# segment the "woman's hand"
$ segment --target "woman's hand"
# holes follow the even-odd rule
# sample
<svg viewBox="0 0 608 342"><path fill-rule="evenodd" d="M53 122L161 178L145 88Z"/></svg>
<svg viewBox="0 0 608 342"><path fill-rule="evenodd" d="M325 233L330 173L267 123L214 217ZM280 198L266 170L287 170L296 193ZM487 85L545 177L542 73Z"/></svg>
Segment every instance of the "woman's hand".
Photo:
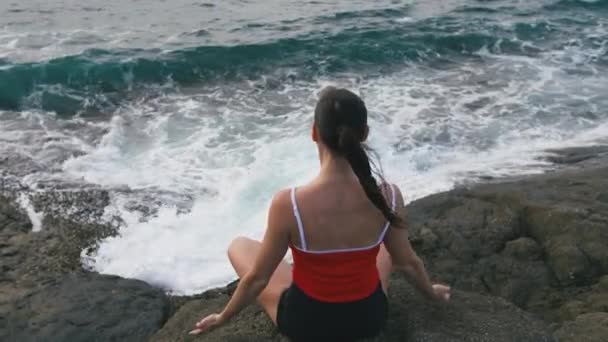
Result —
<svg viewBox="0 0 608 342"><path fill-rule="evenodd" d="M434 294L435 299L438 301L445 303L449 302L451 294L450 292L450 288L451 287L440 284L433 284L432 286Z"/></svg>
<svg viewBox="0 0 608 342"><path fill-rule="evenodd" d="M195 329L189 332L190 335L197 335L204 332L208 331L224 323L224 321L221 314L211 314L201 320L195 325Z"/></svg>

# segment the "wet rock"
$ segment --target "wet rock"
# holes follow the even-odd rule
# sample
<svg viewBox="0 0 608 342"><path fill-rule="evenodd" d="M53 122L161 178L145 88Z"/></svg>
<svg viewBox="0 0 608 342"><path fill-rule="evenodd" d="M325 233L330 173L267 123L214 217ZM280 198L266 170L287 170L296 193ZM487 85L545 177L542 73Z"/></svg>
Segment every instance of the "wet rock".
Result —
<svg viewBox="0 0 608 342"><path fill-rule="evenodd" d="M467 291L473 291L502 296L522 306L535 289L548 286L551 277L541 259L542 249L534 239L521 237L522 231L520 221L521 205L517 194L510 194L502 196L489 195L488 192L478 193L465 189L434 195L412 203L408 207L411 242L415 249L424 259L429 269L435 278Z"/></svg>
<svg viewBox="0 0 608 342"><path fill-rule="evenodd" d="M549 261L556 276L562 285L570 285L576 283L589 283L596 275L608 273L608 251L605 247L608 243L608 232L607 225L603 222L608 216L608 209L596 204L589 204L582 208L564 208L560 206L543 207L534 205L527 207L522 218L528 233L543 245ZM590 183L587 191L591 191L592 187L597 186ZM567 198L569 194L563 194Z"/></svg>
<svg viewBox="0 0 608 342"><path fill-rule="evenodd" d="M517 239L507 242L505 247L504 254L522 260L537 260L541 258L542 254L542 249L535 240L526 237L522 237Z"/></svg>
<svg viewBox="0 0 608 342"><path fill-rule="evenodd" d="M608 313L604 312L600 312L596 313L589 313L580 315L573 321L568 322L562 327L556 331L555 335L559 340L561 342L605 342L608 336Z"/></svg>
<svg viewBox="0 0 608 342"><path fill-rule="evenodd" d="M30 194L30 200L33 205L35 210L42 213L47 216L62 218L81 223L100 222L104 214L105 208L110 204L110 197L107 190L93 188L77 190L66 190L50 188L45 190Z"/></svg>
<svg viewBox="0 0 608 342"><path fill-rule="evenodd" d="M0 339L7 341L145 341L166 321L169 306L165 294L140 281L123 279L118 277L100 275L93 273L68 274L58 281L31 295L15 303L12 310L7 316L6 320L8 329L0 332Z"/></svg>
<svg viewBox="0 0 608 342"><path fill-rule="evenodd" d="M426 227L424 227L420 230L419 239L419 243L421 247L421 249L428 251L433 250L438 246L439 239L435 233L430 229Z"/></svg>
<svg viewBox="0 0 608 342"><path fill-rule="evenodd" d="M33 294L45 288L69 272L77 272L82 269L80 256L83 249L88 246L94 245L99 238L115 233L113 228L105 225L95 224L82 225L69 220L50 217L44 218L44 230L40 232L32 232L32 226L28 218L14 201L0 196L0 256L0 331L0 340L13 340L1 338L5 335L11 333L8 329L6 318L14 311L13 306L15 302L26 300Z"/></svg>
<svg viewBox="0 0 608 342"><path fill-rule="evenodd" d="M608 275L603 275L605 276L601 277L596 285L596 288L599 290L608 292Z"/></svg>
<svg viewBox="0 0 608 342"><path fill-rule="evenodd" d="M10 174L21 177L43 171L45 167L40 162L30 157L15 153L11 153L0 156L0 169L5 170L9 170Z"/></svg>
<svg viewBox="0 0 608 342"><path fill-rule="evenodd" d="M608 290L603 292L592 292L586 299L591 312L608 312Z"/></svg>
<svg viewBox="0 0 608 342"><path fill-rule="evenodd" d="M568 302L562 306L559 310L560 318L563 321L567 321L574 320L578 316L588 311L585 303L579 300L574 300Z"/></svg>
<svg viewBox="0 0 608 342"><path fill-rule="evenodd" d="M415 249L423 258L434 279L444 281L459 289L500 296L553 322L562 322L579 314L603 310L599 294L596 306L590 305L591 286L608 272L608 205L595 199L608 189L608 169L604 167L579 170L569 170L489 184L466 186L424 198L407 205L410 239ZM584 304L579 312L570 302L575 300Z"/></svg>
<svg viewBox="0 0 608 342"><path fill-rule="evenodd" d="M0 234L7 238L16 234L29 232L32 228L28 218L13 202L2 197L0 197ZM0 241L5 244L6 239L1 239Z"/></svg>
<svg viewBox="0 0 608 342"><path fill-rule="evenodd" d="M555 275L562 285L567 285L580 284L584 283L590 271L590 264L588 259L578 247L572 237L566 235L562 235L551 239L547 242L545 248L547 255L548 261Z"/></svg>
<svg viewBox="0 0 608 342"><path fill-rule="evenodd" d="M567 300L559 309L557 313L559 321L563 322L575 320L579 316L583 314L598 312L608 312L608 284L605 284L602 279L608 276L604 276L603 278L591 287L577 287L571 288L568 292L568 298L564 298ZM562 297L566 297L566 293L562 293Z"/></svg>
<svg viewBox="0 0 608 342"><path fill-rule="evenodd" d="M576 229L580 222L584 221L584 214L569 208L556 208L552 206L540 206L535 204L531 204L526 207L522 217L523 221L528 233L537 241L545 242L556 236L565 235Z"/></svg>
<svg viewBox="0 0 608 342"><path fill-rule="evenodd" d="M607 149L570 151L566 153L594 153L593 157L576 160L569 169L532 177L525 177L482 185L466 185L451 191L426 197L408 205L408 223L412 245L424 260L433 278L450 284L455 288L453 305L443 308L430 305L413 292L401 279L395 279L391 300L391 318L386 330L377 341L550 341L545 327L520 310L500 299L478 295L487 294L501 297L554 323L556 334L562 341L594 341L605 334L605 316L608 306L608 201L604 200L608 186ZM144 284L130 285L123 279L90 274L82 276L81 251L88 248L93 251L99 239L116 233L116 226L85 220L100 217L110 197L103 190L85 189L77 194L53 185L30 197L30 202L44 213L43 231L32 234L29 220L13 202L26 188L11 185L0 200L0 340L50 340L51 333L69 340L96 339L87 333L98 324L88 319L87 288L95 294L90 299L102 309L125 319L124 324L104 315L98 319L109 328L105 339L146 340L168 314L166 300ZM186 331L204 314L221 308L227 300L228 290L219 290L198 299L181 298L173 302L185 303L153 339L157 341L189 340ZM206 336L203 340L232 341L278 341L282 339L259 307L253 305L227 326ZM133 303L148 309L151 324L139 331L135 323L138 319ZM123 307L131 318L117 314ZM113 301L116 286L122 294ZM104 306L103 300L109 300L115 307ZM75 293L74 300L68 299L66 293ZM81 334L73 327L85 327ZM151 301L138 301L143 297L150 297ZM23 324L30 324L27 332Z"/></svg>
<svg viewBox="0 0 608 342"><path fill-rule="evenodd" d="M575 164L587 161L605 160L608 155L608 146L591 146L587 147L577 147L555 150L550 150L551 155L547 157L547 160L553 163L560 164Z"/></svg>
<svg viewBox="0 0 608 342"><path fill-rule="evenodd" d="M551 334L545 325L521 310L501 299L456 290L453 295L453 302L448 306L434 304L426 300L402 279L395 277L391 286L390 307L389 320L385 329L379 337L370 341L409 341L414 342L455 341L528 341L532 342L553 341ZM249 307L224 326L202 336L194 337L186 335L196 321L207 314L219 311L228 300L227 294L219 294L210 298L193 300L185 304L152 339L152 341L219 341L223 342L240 341L288 341L280 335L267 316L259 306Z"/></svg>

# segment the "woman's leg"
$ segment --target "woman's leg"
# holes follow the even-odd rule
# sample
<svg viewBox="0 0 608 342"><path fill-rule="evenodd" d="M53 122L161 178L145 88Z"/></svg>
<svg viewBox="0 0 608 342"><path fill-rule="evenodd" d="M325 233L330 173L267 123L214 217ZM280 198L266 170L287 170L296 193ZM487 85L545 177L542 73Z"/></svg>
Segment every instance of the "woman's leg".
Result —
<svg viewBox="0 0 608 342"><path fill-rule="evenodd" d="M272 321L276 324L277 308L280 297L283 291L291 285L292 279L291 266L283 260L278 266L265 289L261 293L257 299L270 317ZM237 237L230 245L228 249L228 256L233 267L240 278L241 278L250 271L261 247L261 242L244 237Z"/></svg>
<svg viewBox="0 0 608 342"><path fill-rule="evenodd" d="M392 260L390 255L386 249L383 242L380 247L380 250L377 256L377 262L376 260L377 267L379 274L380 281L385 294L388 295L389 284L390 280L390 276L392 272Z"/></svg>

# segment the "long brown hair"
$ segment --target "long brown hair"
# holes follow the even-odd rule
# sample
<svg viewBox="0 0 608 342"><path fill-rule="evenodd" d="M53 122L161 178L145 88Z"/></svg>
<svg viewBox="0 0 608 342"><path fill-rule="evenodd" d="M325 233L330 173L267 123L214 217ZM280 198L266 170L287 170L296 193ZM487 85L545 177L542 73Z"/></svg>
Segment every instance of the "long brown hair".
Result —
<svg viewBox="0 0 608 342"><path fill-rule="evenodd" d="M400 223L400 218L396 215L387 202L374 176L375 173L382 179L380 170L374 170L367 151L372 150L363 143L367 129L367 109L363 100L351 91L332 87L323 89L315 109L315 124L322 141L329 149L345 158L349 163L369 199L382 213L389 222L395 225Z"/></svg>

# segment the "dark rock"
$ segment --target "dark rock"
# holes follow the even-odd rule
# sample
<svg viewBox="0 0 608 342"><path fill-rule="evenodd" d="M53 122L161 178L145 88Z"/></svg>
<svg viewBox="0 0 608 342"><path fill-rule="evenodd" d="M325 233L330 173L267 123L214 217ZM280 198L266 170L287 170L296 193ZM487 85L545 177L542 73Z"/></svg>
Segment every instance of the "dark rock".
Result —
<svg viewBox="0 0 608 342"><path fill-rule="evenodd" d="M426 251L432 251L438 247L439 239L433 231L427 227L422 227L418 236L420 249Z"/></svg>
<svg viewBox="0 0 608 342"><path fill-rule="evenodd" d="M39 191L30 195L30 200L37 212L41 212L50 217L57 217L79 223L84 223L101 222L104 214L105 208L109 205L110 197L107 190L91 188L92 189L70 190L64 190L51 188L45 191Z"/></svg>
<svg viewBox="0 0 608 342"><path fill-rule="evenodd" d="M448 193L434 195L412 203L408 207L410 236L412 244L418 253L423 257L434 277L464 290L486 293L502 296L524 307L529 297L538 289L548 286L551 276L540 257L543 253L540 245L532 239L521 236L523 232L520 221L522 206L519 194L490 191L477 192L473 190L456 190Z"/></svg>
<svg viewBox="0 0 608 342"><path fill-rule="evenodd" d="M556 335L564 341L590 339L605 336L605 314L608 308L608 202L605 197L608 186L608 148L565 151L572 165L558 172L479 185L466 185L451 191L426 197L408 205L408 223L412 245L424 260L433 278L451 284L455 290L453 306L437 307L426 302L400 279L396 279L392 290L390 323L378 341L550 341L545 327L520 310L500 299L469 293L473 292L499 296L554 323ZM26 188L12 182L6 198L0 197L0 340L146 340L173 309L161 293L140 282L91 274L81 274L81 252L94 249L99 239L116 233L116 226L97 223L110 197L104 190L87 189L76 193L51 186L28 197L35 208L44 213L43 230L32 234L31 222L13 202ZM208 293L201 299L173 298L171 303L180 309L154 337L156 341L188 340L187 332L195 321L206 313L218 310L225 304L230 288ZM200 339L213 341L278 341L282 339L259 307L252 305L227 326ZM140 313L149 323L140 326ZM580 154L594 154L588 158L581 158ZM97 328L97 335L87 335ZM595 166L601 160L602 167Z"/></svg>
<svg viewBox="0 0 608 342"><path fill-rule="evenodd" d="M536 342L553 341L551 334L545 325L521 310L501 299L459 291L453 292L453 301L448 305L434 304L426 300L402 279L394 278L391 287L389 320L385 329L379 337L370 341L408 341L412 342L455 341L532 341ZM237 341L287 341L279 333L262 309L256 305L250 307L231 320L228 324L202 336L194 337L187 335L197 320L208 314L221 310L228 300L228 296L224 294L207 299L190 301L181 308L152 339L152 341L193 341L193 340L226 342Z"/></svg>
<svg viewBox="0 0 608 342"><path fill-rule="evenodd" d="M601 159L605 159L608 155L608 146L590 146L588 147L579 147L569 148L557 150L548 150L552 154L546 158L549 161L558 164L577 164L585 161Z"/></svg>
<svg viewBox="0 0 608 342"><path fill-rule="evenodd" d="M1 248L0 251L0 257L9 257L17 255L19 251L18 250L15 246L8 246L4 248Z"/></svg>
<svg viewBox="0 0 608 342"><path fill-rule="evenodd" d="M562 285L568 285L584 283L585 280L590 272L590 265L589 261L582 251L577 247L576 242L571 236L563 235L551 239L547 242L545 248L548 260L554 274Z"/></svg>
<svg viewBox="0 0 608 342"><path fill-rule="evenodd" d="M580 315L588 313L599 312L608 312L608 276L604 276L594 285L589 288L578 288L576 292L571 292L570 297L573 298L561 306L558 312L559 319L564 322L573 320Z"/></svg>
<svg viewBox="0 0 608 342"><path fill-rule="evenodd" d="M507 206L498 206L482 199L472 197L468 194L460 194L457 192L434 195L408 205L408 211L412 223L410 229L414 246L421 249L432 250L436 253L446 254L464 262L472 262L480 257L490 256L502 250L506 242L517 237L519 228L517 211ZM435 235L431 239L427 237Z"/></svg>
<svg viewBox="0 0 608 342"><path fill-rule="evenodd" d="M528 261L508 256L502 255L493 256L479 261L478 265L479 269L477 273L488 292L506 298L520 307L527 308L529 299L537 293L541 289L548 286L551 281L551 275L545 264L541 261Z"/></svg>
<svg viewBox="0 0 608 342"><path fill-rule="evenodd" d="M145 341L164 323L169 312L169 301L161 291L139 281L81 272L81 253L83 249L94 244L101 238L115 233L114 227L98 224L84 224L46 214L41 232L32 232L28 217L9 199L0 198L0 269L2 273L0 280L0 341L101 341L116 340ZM81 200L87 197L75 196ZM90 200L94 205L98 200Z"/></svg>
<svg viewBox="0 0 608 342"><path fill-rule="evenodd" d="M0 156L0 169L5 170L9 170L11 174L21 177L39 172L45 169L43 164L42 166L38 161L37 162L34 158L14 153L16 154L11 154Z"/></svg>
<svg viewBox="0 0 608 342"><path fill-rule="evenodd" d="M567 321L574 320L578 316L582 314L587 312L586 304L579 300L574 300L568 302L561 307L559 311L561 321Z"/></svg>
<svg viewBox="0 0 608 342"><path fill-rule="evenodd" d="M83 256L83 250L85 257L96 249L99 241L104 238L115 235L117 231L117 227L106 224L83 224L61 218L46 216L43 222L44 231L37 235L37 242L43 240L45 241L40 243L40 247L48 258L52 258L53 262L53 266L57 271L62 272L72 271L81 269L82 265L81 260Z"/></svg>
<svg viewBox="0 0 608 342"><path fill-rule="evenodd" d="M0 233L5 237L11 236L20 233L26 233L32 230L32 226L27 216L22 212L18 208L14 203L0 196ZM4 239L0 239L0 241L7 241Z"/></svg>
<svg viewBox="0 0 608 342"><path fill-rule="evenodd" d="M565 209L561 206L528 206L524 211L522 220L528 233L543 245L549 261L556 276L563 285L569 285L575 283L589 283L589 280L598 275L608 272L608 251L605 247L608 243L608 232L607 225L601 221L608 217L608 209L595 204L586 204L584 209L580 207L580 201L577 207ZM565 201L570 196L564 192ZM596 186L590 184L589 188Z"/></svg>
<svg viewBox="0 0 608 342"><path fill-rule="evenodd" d="M599 291L600 290L608 292L608 275L604 275L606 276L601 277L596 285L596 287Z"/></svg>
<svg viewBox="0 0 608 342"><path fill-rule="evenodd" d="M520 238L507 242L505 249L503 253L509 256L522 260L538 260L542 255L542 249L535 240L525 237Z"/></svg>
<svg viewBox="0 0 608 342"><path fill-rule="evenodd" d="M602 293L598 292L592 292L587 298L587 303L590 308L589 312L608 312L608 290Z"/></svg>
<svg viewBox="0 0 608 342"><path fill-rule="evenodd" d="M593 275L600 274L604 274L608 273L608 222L594 222L594 216L604 219L608 218L608 210L594 215L590 215L585 222L585 226L578 230L575 234L573 231L571 235L576 236L577 245L589 260L593 270Z"/></svg>
<svg viewBox="0 0 608 342"><path fill-rule="evenodd" d="M598 281L599 277L608 273L608 205L596 199L608 189L608 170L605 166L601 168L575 169L493 183L463 187L444 193L436 194L413 202L407 206L410 239L414 247L424 260L433 278L446 282L459 289L500 296L557 324L580 314L603 310L603 295L592 295L590 286ZM582 306L566 305L573 301L581 301ZM589 297L595 298L595 306L590 302Z"/></svg>
<svg viewBox="0 0 608 342"><path fill-rule="evenodd" d="M112 227L96 224L83 225L64 219L58 219L47 216L44 220L43 230L39 232L32 232L32 226L28 218L13 201L0 196L0 270L0 340L5 340L1 336L11 334L5 320L13 311L14 303L30 298L32 294L40 291L62 277L66 272L81 271L81 252L85 247L93 245L101 237L115 233Z"/></svg>
<svg viewBox="0 0 608 342"><path fill-rule="evenodd" d="M580 315L573 321L568 322L562 327L556 331L555 336L561 342L606 342L608 335L608 313L604 312L598 312L596 313L589 313Z"/></svg>
<svg viewBox="0 0 608 342"><path fill-rule="evenodd" d="M6 320L9 329L0 332L0 339L7 341L145 341L165 322L168 311L168 301L162 292L140 281L123 279L118 277L101 275L93 273L68 274L57 282L15 303Z"/></svg>
<svg viewBox="0 0 608 342"><path fill-rule="evenodd" d="M545 242L556 236L568 234L572 230L576 230L575 226L584 220L583 214L574 210L550 206L540 206L532 204L526 207L522 217L523 223L526 228L528 234L538 241Z"/></svg>

